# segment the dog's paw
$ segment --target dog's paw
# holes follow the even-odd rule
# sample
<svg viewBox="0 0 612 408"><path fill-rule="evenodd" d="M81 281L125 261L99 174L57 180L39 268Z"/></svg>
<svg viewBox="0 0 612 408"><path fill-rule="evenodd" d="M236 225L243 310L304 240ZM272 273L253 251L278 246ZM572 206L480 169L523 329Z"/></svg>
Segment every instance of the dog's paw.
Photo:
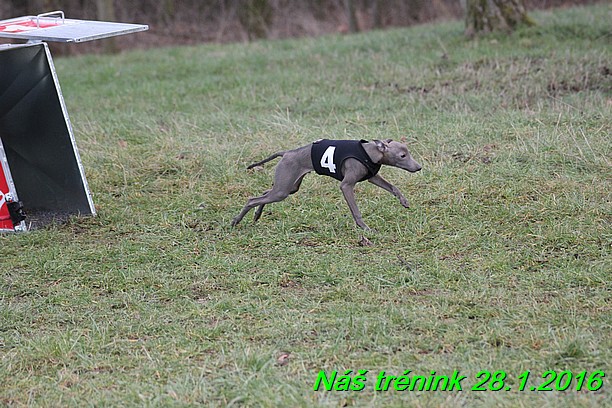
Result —
<svg viewBox="0 0 612 408"><path fill-rule="evenodd" d="M410 208L410 207L409 203L407 199L403 198L404 199L400 199L400 204L405 208Z"/></svg>
<svg viewBox="0 0 612 408"><path fill-rule="evenodd" d="M373 246L374 244L366 237L362 235L359 241L359 245L362 246Z"/></svg>

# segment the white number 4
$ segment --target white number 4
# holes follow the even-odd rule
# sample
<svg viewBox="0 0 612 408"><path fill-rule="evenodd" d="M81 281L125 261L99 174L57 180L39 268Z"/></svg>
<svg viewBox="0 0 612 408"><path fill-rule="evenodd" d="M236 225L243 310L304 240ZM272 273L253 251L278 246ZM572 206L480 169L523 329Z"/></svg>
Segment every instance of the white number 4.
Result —
<svg viewBox="0 0 612 408"><path fill-rule="evenodd" d="M336 171L336 166L334 163L334 155L336 147L337 146L329 146L324 153L321 158L321 159L320 163L321 167L326 168L331 172L329 173L335 173Z"/></svg>

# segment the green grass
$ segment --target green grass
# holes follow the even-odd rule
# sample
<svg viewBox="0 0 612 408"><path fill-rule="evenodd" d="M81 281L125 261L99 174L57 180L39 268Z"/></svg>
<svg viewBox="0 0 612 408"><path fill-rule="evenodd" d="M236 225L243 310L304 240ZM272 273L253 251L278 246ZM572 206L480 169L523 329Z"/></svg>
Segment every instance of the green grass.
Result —
<svg viewBox="0 0 612 408"><path fill-rule="evenodd" d="M115 56L58 57L55 62L98 214L27 233L0 236L0 404L12 406L402 406L445 407L612 406L611 192L612 70L611 6L599 6L534 13L538 26L470 41L464 39L460 22L354 35L230 45L208 45L131 52ZM273 166L251 173L245 167L275 151L295 147L323 137L405 139L424 171L416 175L385 167L381 173L403 191L413 206L407 211L391 195L367 183L357 188L357 200L367 223L378 232L365 234L374 246L359 246L362 233L355 226L335 181L309 175L300 192L281 203L270 205L256 227L247 218L235 229L228 225L249 197L270 187ZM450 375L457 369L466 377L463 392L373 391L377 375L381 372ZM530 385L540 385L544 371L607 372L599 391L575 391L519 392L517 376L531 369ZM369 370L364 391L312 391L320 371ZM471 391L481 370L506 371L512 391ZM288 364L276 364L282 353L290 353Z"/></svg>

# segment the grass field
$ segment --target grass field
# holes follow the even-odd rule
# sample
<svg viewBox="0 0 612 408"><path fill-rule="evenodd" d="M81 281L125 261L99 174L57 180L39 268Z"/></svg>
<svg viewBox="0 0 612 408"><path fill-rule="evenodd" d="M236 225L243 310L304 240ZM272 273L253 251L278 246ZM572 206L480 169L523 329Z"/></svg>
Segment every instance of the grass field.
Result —
<svg viewBox="0 0 612 408"><path fill-rule="evenodd" d="M460 22L343 36L230 45L208 45L129 52L122 55L57 58L55 62L98 214L26 233L0 236L0 406L247 406L566 407L612 406L612 194L612 6L599 6L534 13L538 26L467 42ZM405 140L424 170L416 175L386 167L380 173L403 191L413 207L404 210L393 196L365 182L355 193L366 223L377 231L364 234L374 245L360 246L362 232L356 228L335 180L308 176L300 192L281 203L270 205L256 226L247 217L236 229L228 224L248 199L271 186L273 162L262 171L246 172L245 166L278 150L295 147L323 137ZM407 370L417 376L463 374L462 391L374 390L379 372L401 376ZM320 372L344 374L368 370L362 391L312 390ZM493 374L482 391L471 390L486 374ZM552 391L530 391L553 377ZM518 390L527 370L531 371L524 391Z"/></svg>

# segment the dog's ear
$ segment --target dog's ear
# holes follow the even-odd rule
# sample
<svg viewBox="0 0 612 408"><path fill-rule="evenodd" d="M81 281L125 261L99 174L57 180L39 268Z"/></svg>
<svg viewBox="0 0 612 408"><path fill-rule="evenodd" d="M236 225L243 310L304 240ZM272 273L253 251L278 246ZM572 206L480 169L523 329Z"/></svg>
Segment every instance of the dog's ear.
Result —
<svg viewBox="0 0 612 408"><path fill-rule="evenodd" d="M374 139L374 144L375 142L376 146L381 153L384 153L387 149L388 148L387 143L388 143L387 141L375 140Z"/></svg>
<svg viewBox="0 0 612 408"><path fill-rule="evenodd" d="M385 139L384 142L388 144L389 143L393 141L393 140L389 138L390 139Z"/></svg>

